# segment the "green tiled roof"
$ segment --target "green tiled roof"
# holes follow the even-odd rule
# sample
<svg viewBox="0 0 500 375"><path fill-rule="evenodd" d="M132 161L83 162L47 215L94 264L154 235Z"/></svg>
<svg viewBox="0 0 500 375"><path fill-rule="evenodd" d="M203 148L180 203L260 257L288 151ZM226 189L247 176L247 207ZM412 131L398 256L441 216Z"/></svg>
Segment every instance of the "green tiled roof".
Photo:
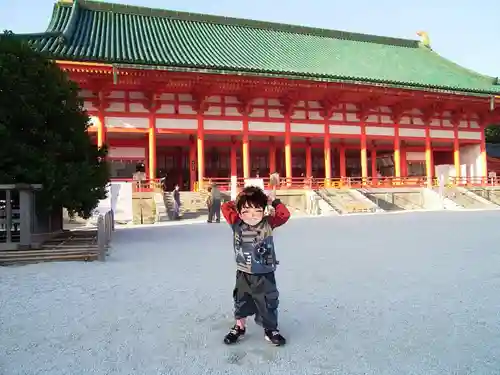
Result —
<svg viewBox="0 0 500 375"><path fill-rule="evenodd" d="M64 60L200 69L210 69L251 74L274 74L327 80L362 81L367 82L480 93L500 93L499 80L466 69L440 56L417 41L247 20L153 9L81 0L72 2L60 2L55 4L51 21L45 38L35 37L32 43L36 49L48 53L52 58Z"/></svg>

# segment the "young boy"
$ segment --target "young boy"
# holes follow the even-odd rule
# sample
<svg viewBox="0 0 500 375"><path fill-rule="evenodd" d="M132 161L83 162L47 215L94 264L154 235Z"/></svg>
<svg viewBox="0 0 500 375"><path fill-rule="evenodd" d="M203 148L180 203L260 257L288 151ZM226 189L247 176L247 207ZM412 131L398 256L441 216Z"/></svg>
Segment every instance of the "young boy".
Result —
<svg viewBox="0 0 500 375"><path fill-rule="evenodd" d="M287 222L290 216L290 212L280 200L269 198L260 187L250 186L245 188L238 196L235 201L225 203L222 207L223 216L233 229L233 243L237 268L236 275L236 283L233 293L236 323L224 339L225 344L232 344L238 341L246 332L245 324L247 317L255 315L255 322L264 328L265 339L276 346L284 345L287 341L278 331L278 293L274 272L278 263L276 257L273 240L273 230ZM268 204L272 205L275 210L272 216L264 216L264 211Z"/></svg>

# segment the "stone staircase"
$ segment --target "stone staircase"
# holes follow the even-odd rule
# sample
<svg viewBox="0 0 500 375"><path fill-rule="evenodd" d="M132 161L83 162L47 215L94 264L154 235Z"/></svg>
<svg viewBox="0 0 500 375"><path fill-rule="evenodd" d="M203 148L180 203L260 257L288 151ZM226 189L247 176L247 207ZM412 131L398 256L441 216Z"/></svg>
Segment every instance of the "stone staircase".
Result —
<svg viewBox="0 0 500 375"><path fill-rule="evenodd" d="M468 191L496 205L500 205L500 188L492 186L490 187L471 187L467 188Z"/></svg>
<svg viewBox="0 0 500 375"><path fill-rule="evenodd" d="M362 193L376 205L385 211L398 211L424 209L425 207L425 202L422 188L392 188L388 189L372 188L367 188L362 190Z"/></svg>
<svg viewBox="0 0 500 375"><path fill-rule="evenodd" d="M180 192L181 206L180 214L183 219L208 218L208 211L206 205L206 199L208 195L207 191L193 192L187 191L185 192ZM174 203L172 193L168 192L169 193L155 193L155 202L157 215L156 222L162 222L172 220L174 219ZM227 198L223 192L222 196L222 200L226 200Z"/></svg>
<svg viewBox="0 0 500 375"><path fill-rule="evenodd" d="M156 217L155 221L157 222L161 222L168 221L170 218L170 214L167 207L170 207L171 202L169 202L169 197L171 201L171 195L167 193L165 196L163 192L156 192L154 196L154 201L156 209Z"/></svg>
<svg viewBox="0 0 500 375"><path fill-rule="evenodd" d="M92 227L87 229L71 230L66 230L60 233L46 241L38 248L34 249L6 251L0 251L0 266L26 264L45 262L80 261L94 261L99 259L99 250L97 236L97 231Z"/></svg>
<svg viewBox="0 0 500 375"><path fill-rule="evenodd" d="M446 187L444 190L444 196L454 202L461 207L468 209L496 209L500 208L499 205L496 204L467 189L460 187ZM433 191L439 192L439 188L434 188Z"/></svg>
<svg viewBox="0 0 500 375"><path fill-rule="evenodd" d="M316 193L326 202L332 207L334 211L341 215L356 213L369 213L381 211L380 207L379 207L368 199L362 194L355 190L328 189L324 188L316 190Z"/></svg>

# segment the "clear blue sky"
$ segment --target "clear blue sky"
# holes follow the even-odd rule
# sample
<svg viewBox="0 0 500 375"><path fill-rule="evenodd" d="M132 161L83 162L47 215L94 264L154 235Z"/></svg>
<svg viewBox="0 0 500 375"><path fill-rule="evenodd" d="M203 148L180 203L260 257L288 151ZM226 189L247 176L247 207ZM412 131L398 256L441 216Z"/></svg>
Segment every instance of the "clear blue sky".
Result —
<svg viewBox="0 0 500 375"><path fill-rule="evenodd" d="M400 0L257 0L248 1L228 0L123 0L119 1L109 0L113 2L159 8L278 22L349 31L404 38L419 39L415 34L418 30L428 31L433 49L442 55L466 67L491 76L500 76L500 0L422 0L418 1ZM0 30L6 29L21 33L45 31L52 11L54 0L0 0Z"/></svg>

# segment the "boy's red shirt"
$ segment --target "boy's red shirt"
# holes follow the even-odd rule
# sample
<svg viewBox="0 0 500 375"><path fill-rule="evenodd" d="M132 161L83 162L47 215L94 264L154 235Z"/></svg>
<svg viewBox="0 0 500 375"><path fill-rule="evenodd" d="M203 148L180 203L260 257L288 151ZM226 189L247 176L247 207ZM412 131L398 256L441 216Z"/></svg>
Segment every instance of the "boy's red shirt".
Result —
<svg viewBox="0 0 500 375"><path fill-rule="evenodd" d="M280 202L274 206L275 212L274 216L269 216L267 220L273 229L278 227L286 223L290 217L290 212L284 204ZM238 213L236 209L235 201L231 201L223 204L221 208L222 213L226 221L231 225L236 223L240 218Z"/></svg>

